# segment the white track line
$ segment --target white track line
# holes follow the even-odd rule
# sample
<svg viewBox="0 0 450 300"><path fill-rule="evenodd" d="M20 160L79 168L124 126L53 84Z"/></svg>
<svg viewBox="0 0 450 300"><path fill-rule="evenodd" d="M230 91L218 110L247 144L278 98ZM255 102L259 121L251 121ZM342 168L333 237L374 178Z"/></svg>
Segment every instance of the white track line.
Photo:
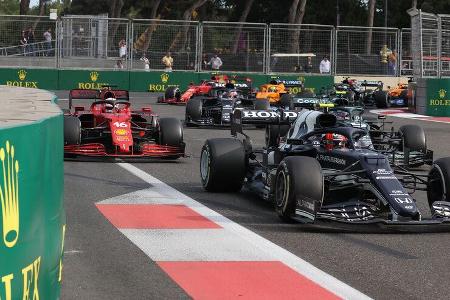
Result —
<svg viewBox="0 0 450 300"><path fill-rule="evenodd" d="M152 185L152 189L157 191L166 196L172 197L178 200L183 200L183 204L205 217L216 223L225 229L235 234L251 243L257 248L264 252L268 251L277 259L294 270L344 299L371 299L366 295L346 284L329 274L317 268L308 262L298 257L292 253L269 241L248 229L236 223L187 196L147 173L131 164L127 163L118 163L118 165L144 181Z"/></svg>

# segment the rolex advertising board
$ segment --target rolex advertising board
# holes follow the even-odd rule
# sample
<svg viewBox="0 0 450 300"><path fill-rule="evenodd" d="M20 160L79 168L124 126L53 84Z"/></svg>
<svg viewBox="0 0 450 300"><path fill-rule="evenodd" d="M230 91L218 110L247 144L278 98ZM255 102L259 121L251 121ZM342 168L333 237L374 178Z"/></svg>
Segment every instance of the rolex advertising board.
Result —
<svg viewBox="0 0 450 300"><path fill-rule="evenodd" d="M125 71L114 71L92 70L59 70L58 90L83 89L99 89L105 86L113 86L119 89L129 89L129 72Z"/></svg>
<svg viewBox="0 0 450 300"><path fill-rule="evenodd" d="M175 86L180 87L183 91L191 82L198 83L198 77L197 73L191 72L184 72L180 71L176 72L150 71L134 71L130 73L130 91L153 92L158 92L163 93L168 87Z"/></svg>
<svg viewBox="0 0 450 300"><path fill-rule="evenodd" d="M427 115L434 116L439 116L450 117L450 79L427 79L427 94L426 111Z"/></svg>
<svg viewBox="0 0 450 300"><path fill-rule="evenodd" d="M63 264L62 259L65 229L65 216L63 206L63 154L62 147L53 147L63 144L63 118L61 114L33 124L15 127L0 129L0 200L1 204L0 227L0 299L4 300L23 299L58 299L62 277ZM31 152L29 146L33 145Z"/></svg>
<svg viewBox="0 0 450 300"><path fill-rule="evenodd" d="M38 69L16 68L0 68L0 85L4 85L18 87L37 88L48 89L52 90L57 89L58 79L58 70L54 69Z"/></svg>

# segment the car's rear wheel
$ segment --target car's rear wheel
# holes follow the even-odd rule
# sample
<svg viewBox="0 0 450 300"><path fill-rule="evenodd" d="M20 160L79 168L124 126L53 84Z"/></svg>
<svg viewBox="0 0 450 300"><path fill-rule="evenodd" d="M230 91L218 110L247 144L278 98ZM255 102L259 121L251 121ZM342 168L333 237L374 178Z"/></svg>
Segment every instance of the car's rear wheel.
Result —
<svg viewBox="0 0 450 300"><path fill-rule="evenodd" d="M64 116L64 144L67 145L77 145L81 143L81 123L78 117L72 116Z"/></svg>
<svg viewBox="0 0 450 300"><path fill-rule="evenodd" d="M185 122L186 125L192 125L191 121L199 120L202 116L202 109L203 105L202 98L198 97L194 97L190 99L189 99L186 105Z"/></svg>
<svg viewBox="0 0 450 300"><path fill-rule="evenodd" d="M420 151L425 153L427 148L426 141L426 137L423 128L419 126L415 125L404 125L399 128L399 132L402 137L402 142L400 146L401 151L407 148L411 151Z"/></svg>
<svg viewBox="0 0 450 300"><path fill-rule="evenodd" d="M242 187L246 171L246 157L244 147L240 140L229 138L219 138L215 139L210 139L206 141L202 149L200 159L200 171L203 188L207 191L212 192L238 192Z"/></svg>
<svg viewBox="0 0 450 300"><path fill-rule="evenodd" d="M310 214L310 221L314 220L316 212L320 207L322 203L324 190L323 185L323 176L321 167L315 158L298 156L291 156L283 159L277 169L275 185L275 209L278 215L284 222L291 222L298 204L304 201L311 203L313 200L313 210L309 209L308 214Z"/></svg>
<svg viewBox="0 0 450 300"><path fill-rule="evenodd" d="M181 123L178 119L174 118L161 118L159 121L159 141L161 145L174 146L180 146L183 141L183 128Z"/></svg>
<svg viewBox="0 0 450 300"><path fill-rule="evenodd" d="M428 181L427 194L428 201L431 209L433 202L438 201L443 201L450 202L450 157L444 157L446 158L441 158L435 161L429 173Z"/></svg>
<svg viewBox="0 0 450 300"><path fill-rule="evenodd" d="M375 92L374 93L374 98L376 107L381 109L383 108L387 108L389 107L389 103L388 94L386 91L377 91Z"/></svg>

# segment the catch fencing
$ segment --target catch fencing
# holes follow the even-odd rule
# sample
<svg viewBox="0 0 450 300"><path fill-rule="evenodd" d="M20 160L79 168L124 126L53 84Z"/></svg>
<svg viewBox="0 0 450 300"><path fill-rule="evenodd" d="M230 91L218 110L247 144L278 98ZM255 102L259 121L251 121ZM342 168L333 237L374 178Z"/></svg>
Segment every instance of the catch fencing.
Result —
<svg viewBox="0 0 450 300"><path fill-rule="evenodd" d="M169 51L173 60L173 70L188 70L192 71L197 69L197 59L199 35L199 23L194 21L176 21L153 19L146 20L141 19L139 20L133 20L130 46L132 50L130 56L132 69L165 69L166 66L162 63L162 59Z"/></svg>
<svg viewBox="0 0 450 300"><path fill-rule="evenodd" d="M450 15L421 14L421 20L416 24L421 38L420 43L412 47L413 33L409 28L399 30L395 28L340 26L305 24L300 25L273 23L268 25L260 23L207 22L141 19L130 20L109 18L105 15L95 16L63 16L57 22L44 17L22 16L0 16L0 64L4 67L36 67L70 69L166 70L162 59L169 51L173 60L172 70L195 71L209 71L220 64L219 71L230 72L240 72L314 74L339 75L412 76L414 66L423 66L421 76L450 76ZM330 63L330 72L320 66L325 56ZM35 36L23 43L22 34L27 38L30 27ZM218 61L215 55L221 60L222 65Z"/></svg>
<svg viewBox="0 0 450 300"><path fill-rule="evenodd" d="M398 73L398 29L394 28L364 27L353 27L341 26L336 29L336 42L335 55L336 74L343 74L380 75L389 76L396 76Z"/></svg>
<svg viewBox="0 0 450 300"><path fill-rule="evenodd" d="M291 72L300 73L321 73L319 66L323 58L326 57L328 61L333 61L333 49L334 27L325 25L313 25L305 24L299 25L275 23L270 25L269 30L269 43L268 72L280 72L287 73ZM322 72L326 74L331 74L331 68L328 73L323 67Z"/></svg>
<svg viewBox="0 0 450 300"><path fill-rule="evenodd" d="M217 70L215 67L221 64L216 62L218 57L222 63L218 70L226 71L257 72L265 72L266 58L267 24L259 23L216 22L203 22L200 27L201 39L199 70Z"/></svg>
<svg viewBox="0 0 450 300"><path fill-rule="evenodd" d="M52 21L45 17L29 16L0 16L0 65L4 67L14 66L33 67L42 67L55 68L57 65L55 50L57 46L54 38L57 31L57 21ZM47 41L46 36L50 35L50 41Z"/></svg>
<svg viewBox="0 0 450 300"><path fill-rule="evenodd" d="M86 68L117 69L126 69L128 64L128 57L127 52L129 40L129 23L127 19L109 18L103 17L95 18L80 16L66 16L61 18L60 27L58 34L59 46L58 50L59 64L59 68ZM120 55L120 48L125 46L125 54Z"/></svg>

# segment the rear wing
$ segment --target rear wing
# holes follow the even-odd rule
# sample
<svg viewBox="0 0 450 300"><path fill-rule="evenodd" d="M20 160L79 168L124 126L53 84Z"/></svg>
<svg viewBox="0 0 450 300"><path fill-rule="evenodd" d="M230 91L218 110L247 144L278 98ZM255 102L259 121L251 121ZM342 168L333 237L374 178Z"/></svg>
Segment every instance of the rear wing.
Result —
<svg viewBox="0 0 450 300"><path fill-rule="evenodd" d="M72 89L69 93L69 110L72 106L72 100L86 99L93 100L103 100L107 98L112 97L119 100L124 100L129 101L129 92L126 90L106 90L86 89ZM109 91L113 95L108 95Z"/></svg>
<svg viewBox="0 0 450 300"><path fill-rule="evenodd" d="M297 107L309 109L315 109L319 108L320 109L324 109L333 108L335 105L332 103L326 102L322 99L314 97L294 97L292 100L294 107Z"/></svg>
<svg viewBox="0 0 450 300"><path fill-rule="evenodd" d="M231 127L231 133L234 137L238 133L243 134L243 130L242 126L247 124L260 125L268 125L272 124L277 125L288 125L294 122L298 116L298 112L294 111L285 111L281 109L277 111L263 110L246 110L236 109L233 114L232 122Z"/></svg>
<svg viewBox="0 0 450 300"><path fill-rule="evenodd" d="M384 84L382 83L384 82L380 81L362 80L364 81L360 81L360 85L364 87L380 87L378 88L382 89Z"/></svg>
<svg viewBox="0 0 450 300"><path fill-rule="evenodd" d="M298 80L283 79L277 78L275 78L270 81L273 82L276 84L284 84L284 86L289 88L290 87L298 87L303 88L304 86L304 85L303 81L296 79Z"/></svg>

